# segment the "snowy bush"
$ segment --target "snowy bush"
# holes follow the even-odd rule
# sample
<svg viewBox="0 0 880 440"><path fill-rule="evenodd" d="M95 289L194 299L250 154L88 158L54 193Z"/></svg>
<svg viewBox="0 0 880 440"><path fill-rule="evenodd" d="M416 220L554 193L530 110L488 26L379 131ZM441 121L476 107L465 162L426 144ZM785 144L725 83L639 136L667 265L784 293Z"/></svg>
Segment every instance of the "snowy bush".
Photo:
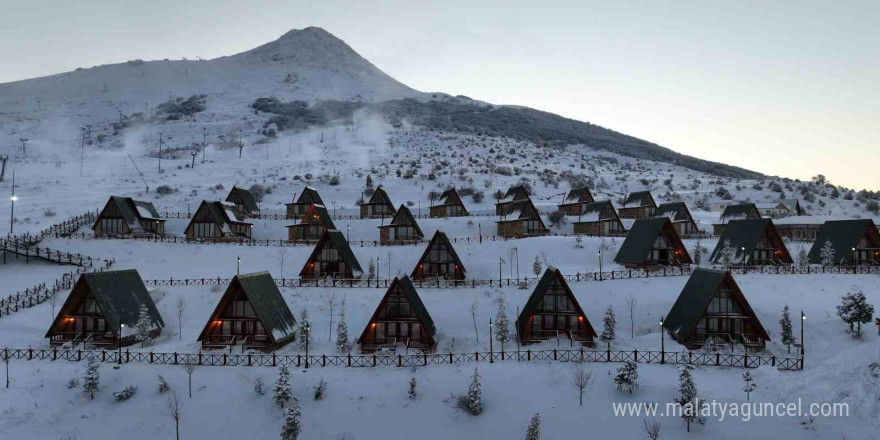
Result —
<svg viewBox="0 0 880 440"><path fill-rule="evenodd" d="M842 299L842 304L837 306L837 314L849 327L849 331L854 338L861 338L861 324L871 322L874 312L874 306L868 303L863 292L857 291L853 293L847 293Z"/></svg>
<svg viewBox="0 0 880 440"><path fill-rule="evenodd" d="M635 361L626 361L622 367L618 368L616 378L615 376L614 381L616 388L623 391L627 391L632 395L633 390L639 387L638 382L638 367Z"/></svg>
<svg viewBox="0 0 880 440"><path fill-rule="evenodd" d="M532 417L526 433L525 440L541 440L541 422L540 413L535 413Z"/></svg>
<svg viewBox="0 0 880 440"><path fill-rule="evenodd" d="M94 399L94 395L98 391L100 375L99 372L100 363L95 355L88 356L87 366L83 382L83 393L89 396L90 399Z"/></svg>
<svg viewBox="0 0 880 440"><path fill-rule="evenodd" d="M415 399L417 396L417 380L415 376L412 376L409 381L408 386L408 397L411 399Z"/></svg>
<svg viewBox="0 0 880 440"><path fill-rule="evenodd" d="M128 386L122 390L112 393L117 401L122 401L127 400L133 396L137 392L137 387L133 386Z"/></svg>
<svg viewBox="0 0 880 440"><path fill-rule="evenodd" d="M317 400L322 400L324 396L327 386L326 382L322 377L319 382L319 384L314 387L314 399Z"/></svg>
<svg viewBox="0 0 880 440"><path fill-rule="evenodd" d="M265 387L263 379L258 377L253 381L255 395L256 394L259 398L266 394L265 393Z"/></svg>
<svg viewBox="0 0 880 440"><path fill-rule="evenodd" d="M80 384L79 380L75 378L73 378L69 380L66 386L69 389L77 388Z"/></svg>
<svg viewBox="0 0 880 440"><path fill-rule="evenodd" d="M292 395L289 381L290 377L289 367L284 363L279 369L279 375L273 390L273 399L276 404L281 407L291 399Z"/></svg>
<svg viewBox="0 0 880 440"><path fill-rule="evenodd" d="M302 426L300 404L295 400L293 405L285 413L284 422L281 433L282 440L297 440Z"/></svg>
<svg viewBox="0 0 880 440"><path fill-rule="evenodd" d="M255 202L260 203L263 199L265 195L268 191L263 185L255 184L250 187L248 191L252 194Z"/></svg>
<svg viewBox="0 0 880 440"><path fill-rule="evenodd" d="M158 381L159 381L157 389L159 393L159 394L163 394L167 393L170 389L170 386L162 375L158 375Z"/></svg>
<svg viewBox="0 0 880 440"><path fill-rule="evenodd" d="M481 399L481 385L479 372L475 368L467 394L462 394L457 397L457 404L460 409L472 415L477 415L481 414L483 409Z"/></svg>
<svg viewBox="0 0 880 440"><path fill-rule="evenodd" d="M176 192L176 189L171 187L168 185L161 185L156 188L156 193L160 195L167 195Z"/></svg>

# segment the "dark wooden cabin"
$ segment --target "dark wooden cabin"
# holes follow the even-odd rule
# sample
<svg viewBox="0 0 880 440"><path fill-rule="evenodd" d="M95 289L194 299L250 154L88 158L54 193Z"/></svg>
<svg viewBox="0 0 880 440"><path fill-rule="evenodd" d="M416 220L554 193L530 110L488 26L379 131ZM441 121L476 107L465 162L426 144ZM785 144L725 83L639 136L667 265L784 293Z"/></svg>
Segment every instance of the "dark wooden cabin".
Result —
<svg viewBox="0 0 880 440"><path fill-rule="evenodd" d="M302 279L320 279L330 277L337 279L355 279L360 278L363 272L361 267L350 247L344 235L338 230L332 229L324 232L299 274Z"/></svg>
<svg viewBox="0 0 880 440"><path fill-rule="evenodd" d="M374 352L380 350L395 350L399 343L407 348L425 351L432 351L436 344L436 329L432 319L409 278L405 275L401 277L395 277L367 324L357 342L363 352Z"/></svg>
<svg viewBox="0 0 880 440"><path fill-rule="evenodd" d="M681 238L686 238L701 234L701 233L685 202L671 202L659 205L654 211L653 217L666 217L670 219L678 234Z"/></svg>
<svg viewBox="0 0 880 440"><path fill-rule="evenodd" d="M611 201L603 201L593 202L582 206L577 222L573 222L573 230L575 234L582 234L592 236L622 236L626 234L626 230Z"/></svg>
<svg viewBox="0 0 880 440"><path fill-rule="evenodd" d="M656 217L635 220L615 258L615 262L629 268L647 268L665 266L675 266L688 265L693 263L672 222L666 217Z"/></svg>
<svg viewBox="0 0 880 440"><path fill-rule="evenodd" d="M717 244L710 257L710 262L714 264L721 264L724 245L728 240L732 249L732 263L738 265L789 265L793 263L791 256L771 219L752 219L750 220L732 220L726 226Z"/></svg>
<svg viewBox="0 0 880 440"><path fill-rule="evenodd" d="M234 204L242 217L252 217L259 218L260 214L260 207L259 205L250 191L236 186L233 186L225 201Z"/></svg>
<svg viewBox="0 0 880 440"><path fill-rule="evenodd" d="M54 320L46 335L52 346L81 343L105 347L127 346L137 342L137 325L140 315L140 307L145 306L151 322L150 338L157 338L165 324L136 269L115 271L93 272L81 274Z"/></svg>
<svg viewBox="0 0 880 440"><path fill-rule="evenodd" d="M319 205L326 206L323 202L317 191L313 188L306 186L295 201L291 203L285 204L286 208L286 219L300 219L309 209L313 205Z"/></svg>
<svg viewBox="0 0 880 440"><path fill-rule="evenodd" d="M111 196L98 216L92 227L95 236L122 236L126 235L143 236L163 236L165 229L165 220L161 218L158 212L152 203L134 200L128 197Z"/></svg>
<svg viewBox="0 0 880 440"><path fill-rule="evenodd" d="M822 264L821 251L826 242L831 242L835 255L836 264L851 266L856 265L864 265L875 266L880 265L880 234L876 225L871 219L854 219L848 220L826 221L821 227L808 255L810 263L817 264Z"/></svg>
<svg viewBox="0 0 880 440"><path fill-rule="evenodd" d="M637 191L629 194L622 207L617 211L620 218L635 219L652 217L653 213L657 206L655 200L649 191Z"/></svg>
<svg viewBox="0 0 880 440"><path fill-rule="evenodd" d="M437 218L447 217L468 216L469 214L457 190L453 186L453 188L448 189L441 194L436 204L431 206L429 209L430 216Z"/></svg>
<svg viewBox="0 0 880 440"><path fill-rule="evenodd" d="M255 349L265 351L275 350L294 340L296 321L271 275L267 271L249 274L238 275L233 278L210 317L198 338L204 349L240 346L244 349Z"/></svg>
<svg viewBox="0 0 880 440"><path fill-rule="evenodd" d="M761 219L762 217L755 204L753 203L743 203L727 206L722 213L717 224L713 224L713 231L714 235L721 235L723 232L727 224L731 221L749 219Z"/></svg>
<svg viewBox="0 0 880 440"><path fill-rule="evenodd" d="M725 271L697 268L692 274L669 313L663 320L663 328L677 341L689 349L700 348L711 340L720 345L727 344L741 344L748 348L763 349L770 338L730 273Z"/></svg>
<svg viewBox="0 0 880 440"><path fill-rule="evenodd" d="M527 200L530 200L529 191L525 186L522 185L518 186L513 186L508 189L504 196L496 204L496 215L501 216L507 215L508 211L515 203Z"/></svg>
<svg viewBox="0 0 880 440"><path fill-rule="evenodd" d="M565 280L559 270L548 266L519 315L516 324L518 336L521 343L528 344L557 338L561 336L567 337L572 341L591 344L597 335Z"/></svg>
<svg viewBox="0 0 880 440"><path fill-rule="evenodd" d="M561 211L567 215L578 215L583 207L584 206L595 201L588 187L584 187L571 189L567 195L563 204L558 205L559 211Z"/></svg>
<svg viewBox="0 0 880 440"><path fill-rule="evenodd" d="M235 205L229 202L211 201L204 200L194 214L185 231L186 238L220 241L237 241L250 239L252 235L252 224L242 220Z"/></svg>
<svg viewBox="0 0 880 440"><path fill-rule="evenodd" d="M508 205L504 208L505 214L501 216L499 221L496 222L498 235L507 238L521 238L535 236L547 235L549 232L542 219L539 212L532 203L530 199L526 199L514 202Z"/></svg>
<svg viewBox="0 0 880 440"><path fill-rule="evenodd" d="M424 234L409 209L405 205L401 205L396 212L390 223L386 225L379 226L380 238L380 244L385 245L408 244L419 242L424 238Z"/></svg>
<svg viewBox="0 0 880 440"><path fill-rule="evenodd" d="M411 275L412 279L416 281L437 280L465 280L466 276L466 269L453 247L452 244L444 232L438 230L435 233L418 262Z"/></svg>
<svg viewBox="0 0 880 440"><path fill-rule="evenodd" d="M288 240L296 242L317 242L326 230L332 229L336 229L332 219L326 208L322 205L311 205L309 209L301 218L300 223L286 226L288 230Z"/></svg>
<svg viewBox="0 0 880 440"><path fill-rule="evenodd" d="M388 195L383 188L380 186L375 189L368 202L364 203L360 205L360 215L362 219L371 218L391 218L396 212L396 211Z"/></svg>

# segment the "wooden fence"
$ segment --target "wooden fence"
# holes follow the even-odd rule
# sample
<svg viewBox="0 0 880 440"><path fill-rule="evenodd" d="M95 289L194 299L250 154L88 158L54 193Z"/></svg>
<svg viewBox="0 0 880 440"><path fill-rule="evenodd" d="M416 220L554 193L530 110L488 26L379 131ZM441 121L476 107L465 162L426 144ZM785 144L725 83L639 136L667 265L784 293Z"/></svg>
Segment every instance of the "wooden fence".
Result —
<svg viewBox="0 0 880 440"><path fill-rule="evenodd" d="M41 247L37 244L33 244L20 236L15 236L8 239L0 239L0 251L8 252L25 258L25 262L29 263L30 259L41 259L59 264L75 265L81 267L90 268L103 265L109 266L111 260L99 258L55 250L45 247ZM4 259L3 263L6 264L6 256L4 252Z"/></svg>
<svg viewBox="0 0 880 440"><path fill-rule="evenodd" d="M803 358L787 358L763 355L712 352L628 351L598 350L586 349L520 350L508 352L492 352L385 354L306 355L302 354L250 353L237 354L215 351L192 353L127 351L120 353L114 350L82 350L51 348L5 348L2 352L3 357L13 360L34 361L58 361L79 362L93 355L102 362L166 365L187 365L234 367L274 367L282 365L290 365L298 368L355 367L367 368L384 367L408 368L469 363L532 362L572 362L615 363L629 361L648 364L691 364L695 366L753 368L771 366L783 371L798 371L803 369Z"/></svg>

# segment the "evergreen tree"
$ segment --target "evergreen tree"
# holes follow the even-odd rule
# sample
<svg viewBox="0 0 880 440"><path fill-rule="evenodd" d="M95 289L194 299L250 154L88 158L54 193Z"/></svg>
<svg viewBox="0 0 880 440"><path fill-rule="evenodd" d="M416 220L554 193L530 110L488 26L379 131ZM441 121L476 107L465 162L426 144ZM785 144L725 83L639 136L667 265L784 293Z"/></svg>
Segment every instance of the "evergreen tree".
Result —
<svg viewBox="0 0 880 440"><path fill-rule="evenodd" d="M504 350L504 344L511 339L510 335L509 322L506 312L505 302L502 296L499 301L498 309L494 325L495 329L495 338L501 345L502 353Z"/></svg>
<svg viewBox="0 0 880 440"><path fill-rule="evenodd" d="M170 390L170 386L162 375L158 375L159 384L158 385L158 391L160 394L164 394L168 392Z"/></svg>
<svg viewBox="0 0 880 440"><path fill-rule="evenodd" d="M368 265L368 280L376 278L376 267L374 259L370 258Z"/></svg>
<svg viewBox="0 0 880 440"><path fill-rule="evenodd" d="M734 252L733 248L729 239L726 239L722 246L720 257L720 261L723 266L728 267L732 264L734 256Z"/></svg>
<svg viewBox="0 0 880 440"><path fill-rule="evenodd" d="M409 381L408 395L410 399L415 399L417 396L417 380L415 376L412 376Z"/></svg>
<svg viewBox="0 0 880 440"><path fill-rule="evenodd" d="M301 410L298 401L294 400L292 407L287 409L285 413L284 422L281 433L281 440L297 440L301 430Z"/></svg>
<svg viewBox="0 0 880 440"><path fill-rule="evenodd" d="M149 311L145 304L141 304L139 308L139 314L136 326L137 335L136 336L138 342L140 342L143 348L150 339L150 330L152 326L152 321L149 315Z"/></svg>
<svg viewBox="0 0 880 440"><path fill-rule="evenodd" d="M821 264L824 266L832 266L836 264L835 255L835 250L830 240L826 240L821 249L820 254Z"/></svg>
<svg viewBox="0 0 880 440"><path fill-rule="evenodd" d="M536 277L540 276L542 271L542 263L538 255L535 255L535 260L533 264L533 273L534 273Z"/></svg>
<svg viewBox="0 0 880 440"><path fill-rule="evenodd" d="M288 366L286 364L282 364L279 370L279 375L273 390L273 399L276 404L283 408L284 404L290 400L292 395L289 381L290 379L290 374Z"/></svg>
<svg viewBox="0 0 880 440"><path fill-rule="evenodd" d="M300 349L304 350L308 341L310 337L310 323L308 315L307 309L303 308L300 313L300 317L297 323L297 341Z"/></svg>
<svg viewBox="0 0 880 440"><path fill-rule="evenodd" d="M698 239L695 246L694 251L693 259L694 265L699 266L701 265L703 251L701 241Z"/></svg>
<svg viewBox="0 0 880 440"><path fill-rule="evenodd" d="M874 306L868 303L863 292L857 291L854 293L847 293L842 299L841 305L837 306L837 314L843 321L849 325L849 331L853 337L858 338L861 336L861 324L871 322L874 312Z"/></svg>
<svg viewBox="0 0 880 440"><path fill-rule="evenodd" d="M348 332L345 314L345 299L343 299L338 319L337 330L336 348L341 352L346 353L350 351L352 347Z"/></svg>
<svg viewBox="0 0 880 440"><path fill-rule="evenodd" d="M96 355L90 355L87 360L87 365L83 383L83 393L89 396L90 399L93 399L95 394L98 390L100 376L99 371L100 363L98 360Z"/></svg>
<svg viewBox="0 0 880 440"><path fill-rule="evenodd" d="M680 396L676 401L681 407L681 417L687 422L687 431L689 432L691 423L694 422L702 424L705 422L700 415L700 405L696 385L693 379L692 372L694 368L692 364L689 363L682 366L679 378L680 383L679 390Z"/></svg>
<svg viewBox="0 0 880 440"><path fill-rule="evenodd" d="M756 384L752 378L750 370L747 369L742 375L745 385L743 389L747 396L747 401L751 400L750 399L750 393L756 389Z"/></svg>
<svg viewBox="0 0 880 440"><path fill-rule="evenodd" d="M808 252L805 246L801 245L798 252L798 267L805 268L809 266L809 261Z"/></svg>
<svg viewBox="0 0 880 440"><path fill-rule="evenodd" d="M366 178L365 187L368 188L373 188L374 184L372 177L368 174Z"/></svg>
<svg viewBox="0 0 880 440"><path fill-rule="evenodd" d="M480 375L477 369L475 369L467 395L467 410L473 415L478 415L482 413L481 392L481 388Z"/></svg>
<svg viewBox="0 0 880 440"><path fill-rule="evenodd" d="M541 420L540 413L535 413L531 419L526 433L525 440L541 440Z"/></svg>
<svg viewBox="0 0 880 440"><path fill-rule="evenodd" d="M781 328L781 340L782 344L786 346L790 354L791 344L794 344L795 340L793 335L791 318L789 312L789 307L790 306L786 305L783 310L783 314L779 321Z"/></svg>
<svg viewBox="0 0 880 440"><path fill-rule="evenodd" d="M627 391L631 394L635 388L639 388L638 381L638 370L637 363L633 361L626 361L622 367L618 368L617 375L614 380L617 389Z"/></svg>
<svg viewBox="0 0 880 440"><path fill-rule="evenodd" d="M615 332L616 324L617 322L615 313L612 306L609 305L603 318L604 329L600 337L602 341L606 342L609 348L612 341L616 339Z"/></svg>

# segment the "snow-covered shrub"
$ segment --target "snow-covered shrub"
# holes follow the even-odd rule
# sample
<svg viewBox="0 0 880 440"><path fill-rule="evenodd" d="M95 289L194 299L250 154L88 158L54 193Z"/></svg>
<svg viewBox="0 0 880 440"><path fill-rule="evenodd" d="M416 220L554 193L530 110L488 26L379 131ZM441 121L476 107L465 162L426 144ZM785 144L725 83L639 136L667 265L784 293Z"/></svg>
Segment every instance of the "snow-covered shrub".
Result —
<svg viewBox="0 0 880 440"><path fill-rule="evenodd" d="M327 386L326 382L322 377L318 384L314 388L314 400L322 400L324 396Z"/></svg>
<svg viewBox="0 0 880 440"><path fill-rule="evenodd" d="M158 381L159 381L157 389L159 393L159 394L163 394L167 393L170 389L170 386L162 375L158 375Z"/></svg>
<svg viewBox="0 0 880 440"><path fill-rule="evenodd" d="M412 376L409 381L408 386L408 395L410 399L415 399L417 396L417 380L415 376Z"/></svg>
<svg viewBox="0 0 880 440"><path fill-rule="evenodd" d="M255 184L250 187L248 191L250 192L253 197L255 202L260 203L263 199L268 190L263 185Z"/></svg>
<svg viewBox="0 0 880 440"><path fill-rule="evenodd" d="M535 413L532 417L529 424L525 438L525 440L541 440L541 422L540 413Z"/></svg>
<svg viewBox="0 0 880 440"><path fill-rule="evenodd" d="M633 390L639 387L638 382L638 367L636 362L632 361L626 361L622 367L618 368L616 376L614 380L615 386L620 390L627 391L632 395Z"/></svg>
<svg viewBox="0 0 880 440"><path fill-rule="evenodd" d="M472 415L477 415L481 414L483 409L481 399L481 385L479 371L475 369L469 386L468 393L457 396L457 404L460 409Z"/></svg>
<svg viewBox="0 0 880 440"><path fill-rule="evenodd" d="M292 407L288 409L285 413L284 423L282 428L281 435L282 440L297 440L302 427L301 416L301 412L299 404L295 399Z"/></svg>
<svg viewBox="0 0 880 440"><path fill-rule="evenodd" d="M284 363L279 369L279 375L273 390L273 399L276 404L283 408L284 404L290 400L292 396L289 380L290 376L289 367Z"/></svg>
<svg viewBox="0 0 880 440"><path fill-rule="evenodd" d="M262 378L258 377L253 381L255 395L256 394L259 398L266 394L265 393L265 386L264 382Z"/></svg>
<svg viewBox="0 0 880 440"><path fill-rule="evenodd" d="M837 306L837 314L849 327L849 332L856 338L861 338L861 324L871 322L874 312L874 306L868 303L863 292L857 291L853 293L847 293L842 299L841 304Z"/></svg>
<svg viewBox="0 0 880 440"><path fill-rule="evenodd" d="M80 384L79 380L75 378L73 378L69 380L66 386L69 389L77 388Z"/></svg>
<svg viewBox="0 0 880 440"><path fill-rule="evenodd" d="M100 363L95 355L88 356L87 366L83 382L83 393L89 396L90 399L94 399L94 394L98 391L100 375L99 372Z"/></svg>
<svg viewBox="0 0 880 440"><path fill-rule="evenodd" d="M122 401L127 400L133 396L137 392L137 387L133 386L128 386L122 390L112 393L117 401Z"/></svg>

